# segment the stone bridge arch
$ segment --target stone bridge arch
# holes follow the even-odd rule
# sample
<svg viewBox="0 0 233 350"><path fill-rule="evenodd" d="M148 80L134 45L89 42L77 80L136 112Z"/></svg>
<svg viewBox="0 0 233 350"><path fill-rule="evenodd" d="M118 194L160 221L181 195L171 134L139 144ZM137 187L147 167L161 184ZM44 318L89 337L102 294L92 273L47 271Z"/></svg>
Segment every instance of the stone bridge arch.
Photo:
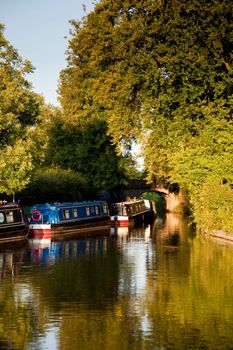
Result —
<svg viewBox="0 0 233 350"><path fill-rule="evenodd" d="M121 189L121 194L122 200L127 200L127 198L133 198L137 197L146 192L155 192L164 197L164 198L166 202L166 211L171 212L175 212L182 203L183 201L179 193L170 191L166 188L165 187L157 186L153 184L147 184L145 181L141 180L133 180L135 181L131 181L128 185Z"/></svg>

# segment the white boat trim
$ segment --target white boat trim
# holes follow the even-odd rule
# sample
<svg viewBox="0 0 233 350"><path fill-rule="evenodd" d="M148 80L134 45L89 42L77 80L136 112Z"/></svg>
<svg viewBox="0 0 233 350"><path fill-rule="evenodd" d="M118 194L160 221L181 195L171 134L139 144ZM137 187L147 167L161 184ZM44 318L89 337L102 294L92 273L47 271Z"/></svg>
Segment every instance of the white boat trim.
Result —
<svg viewBox="0 0 233 350"><path fill-rule="evenodd" d="M129 216L124 216L114 215L116 216L111 216L111 221L129 221Z"/></svg>
<svg viewBox="0 0 233 350"><path fill-rule="evenodd" d="M30 224L29 227L30 229L35 230L40 230L40 229L42 230L47 229L51 229L51 224Z"/></svg>
<svg viewBox="0 0 233 350"><path fill-rule="evenodd" d="M145 214L145 213L149 213L149 210L146 210L144 211L133 214L132 213L132 217L133 217Z"/></svg>

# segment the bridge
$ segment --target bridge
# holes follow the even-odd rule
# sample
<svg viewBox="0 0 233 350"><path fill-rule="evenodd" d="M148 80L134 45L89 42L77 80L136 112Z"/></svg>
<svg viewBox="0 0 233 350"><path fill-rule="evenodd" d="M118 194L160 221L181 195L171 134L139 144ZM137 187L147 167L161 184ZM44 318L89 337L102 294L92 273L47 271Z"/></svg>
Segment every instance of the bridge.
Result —
<svg viewBox="0 0 233 350"><path fill-rule="evenodd" d="M144 180L132 180L126 185L120 189L120 193L122 196L124 201L127 197L128 197L132 198L137 197L145 192L152 192L150 191L156 192L162 195L167 195L169 194L169 190L165 188L160 186L156 186L155 184L149 184Z"/></svg>
<svg viewBox="0 0 233 350"><path fill-rule="evenodd" d="M164 197L166 201L166 210L170 212L174 212L178 206L182 204L184 200L180 195L179 193L170 191L166 188L164 187L158 186L155 184L149 184L145 182L147 181L141 180L133 180L127 185L121 188L118 194L121 196L121 200L126 200L129 198L133 198L137 197L146 192L155 192Z"/></svg>

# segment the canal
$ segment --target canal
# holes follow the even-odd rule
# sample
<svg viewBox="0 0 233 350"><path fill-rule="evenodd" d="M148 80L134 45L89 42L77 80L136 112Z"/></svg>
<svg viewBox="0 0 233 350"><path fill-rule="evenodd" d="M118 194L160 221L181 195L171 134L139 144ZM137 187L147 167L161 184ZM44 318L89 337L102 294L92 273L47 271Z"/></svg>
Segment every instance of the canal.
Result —
<svg viewBox="0 0 233 350"><path fill-rule="evenodd" d="M164 349L233 349L233 246L213 239L196 236L186 221L169 213L165 221L158 218L152 226L113 230L111 235L57 242L45 241L31 241L22 247L0 249L0 349L55 349L68 350L85 349L89 350Z"/></svg>

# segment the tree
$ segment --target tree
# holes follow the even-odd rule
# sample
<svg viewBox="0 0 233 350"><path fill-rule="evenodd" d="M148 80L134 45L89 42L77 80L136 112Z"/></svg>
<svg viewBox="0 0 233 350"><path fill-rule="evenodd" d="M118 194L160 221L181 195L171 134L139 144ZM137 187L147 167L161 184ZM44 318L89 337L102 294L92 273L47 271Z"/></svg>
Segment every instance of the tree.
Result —
<svg viewBox="0 0 233 350"><path fill-rule="evenodd" d="M55 202L64 202L84 200L88 199L92 193L88 192L87 182L79 174L72 171L56 168L50 168L48 167L35 170L31 180L24 190L20 192L20 198L21 202L25 205L31 205L36 203Z"/></svg>
<svg viewBox="0 0 233 350"><path fill-rule="evenodd" d="M195 0L191 2L186 0L142 1L102 0L95 7L94 11L81 22L73 21L68 53L68 67L61 73L60 88L61 100L65 113L70 116L74 116L82 122L96 118L106 120L108 127L108 132L121 150L123 143L128 145L135 136L143 145L146 166L149 180L166 182L179 182L180 186L188 190L195 209L200 201L200 194L205 183L214 178L220 183L225 181L232 185L232 106L233 82L232 78L233 40L233 5L230 0L214 1Z"/></svg>
<svg viewBox="0 0 233 350"><path fill-rule="evenodd" d="M78 130L88 129L93 130L102 123L109 143L118 146L118 153L124 156L120 159L106 158L107 162L103 159L99 158L98 168L107 181L97 181L99 187L100 183L107 185L109 180L109 188L117 184L115 175L120 173L115 171L118 160L121 160L117 169L124 167L127 173L136 173L133 169L130 153L131 144L137 130L136 125L140 126L140 120L134 116L139 107L139 99L134 98L134 91L136 86L144 73L142 67L138 70L140 63L145 68L148 62L143 62L143 54L139 59L139 63L132 66L128 72L128 58L132 57L132 52L127 57L128 49L131 44L131 34L137 33L137 22L131 29L126 16L125 34L121 35L121 16L122 5L127 16L131 17L129 2L114 2L104 1L96 6L96 10L88 16L82 22L72 21L73 30L68 51L68 67L61 72L59 89L61 102L65 117L72 125L76 125ZM90 169L86 169L86 174L98 167L89 161ZM66 152L66 157L73 157L71 148L67 153L64 149L63 153ZM83 155L88 150L86 139L84 148ZM99 145L97 138L95 145L98 149ZM76 162L79 160L75 154ZM110 161L115 164L110 165ZM140 19L144 17L140 15ZM99 150L95 150L100 154Z"/></svg>
<svg viewBox="0 0 233 350"><path fill-rule="evenodd" d="M111 189L126 181L126 176L124 172L124 161L122 157L118 156L109 136L106 133L106 122L99 120L83 127L80 127L78 120L74 125L61 114L59 114L56 119L54 119L49 130L49 141L46 156L46 164L72 170L82 175L93 188L100 189Z"/></svg>
<svg viewBox="0 0 233 350"><path fill-rule="evenodd" d="M201 0L190 3L186 1L168 3L170 7L165 8L161 25L163 39L159 46L162 53L160 60L162 69L160 83L158 87L158 96L151 107L151 112L148 118L146 127L148 144L153 145L153 152L145 145L148 164L155 164L162 174L175 179L178 170L174 163L191 168L184 160L183 155L192 156L194 152L197 160L197 149L200 144L201 148L199 154L203 160L206 153L215 151L215 157L220 156L219 169L223 155L225 159L231 158L230 148L225 149L217 135L222 130L228 131L231 127L232 113L232 96L233 90L231 65L233 44L232 37L232 27L231 23L233 12L232 4L228 1L216 2L205 2ZM214 136L219 141L214 145L208 141ZM215 170L209 162L209 169ZM189 173L186 179L190 183ZM231 135L228 142L232 141ZM229 173L230 169L224 169ZM153 175L153 169L149 172ZM198 181L198 173L195 180ZM156 160L154 154L158 155ZM208 165L208 160L204 165Z"/></svg>
<svg viewBox="0 0 233 350"><path fill-rule="evenodd" d="M30 146L31 142L18 139L13 145L9 145L5 146L1 153L0 164L0 172L1 176L0 183L0 191L6 193L7 195L14 194L22 189L28 184L29 180L30 173L33 167L32 160L32 156L30 152Z"/></svg>
<svg viewBox="0 0 233 350"><path fill-rule="evenodd" d="M43 99L33 92L30 84L26 79L26 75L32 72L33 68L29 61L23 61L16 51L4 37L3 32L4 26L0 24L0 160L0 191L9 194L13 194L17 191L22 189L29 181L34 165L32 160L33 156L33 142L30 135L37 119L40 114L40 107Z"/></svg>
<svg viewBox="0 0 233 350"><path fill-rule="evenodd" d="M164 14L165 20L162 25L164 37L161 46L164 55L161 60L163 74L158 98L154 100L144 133L144 146L150 179L155 175L166 179L171 182L178 182L180 186L188 190L193 208L195 220L202 229L208 228L213 229L219 228L229 230L230 226L229 215L224 215L223 220L217 222L215 218L232 208L233 194L232 188L233 178L232 174L233 146L232 100L233 88L232 78L233 28L232 24L233 6L229 1L213 2L196 1L191 3L184 2L172 2L172 11L168 10ZM209 188L212 188L212 192L219 191L219 196L213 196ZM203 199L207 209L203 218ZM204 189L208 188L208 196L204 195ZM224 201L218 200L222 196ZM208 217L212 217L211 224ZM218 226L221 221L221 227Z"/></svg>
<svg viewBox="0 0 233 350"><path fill-rule="evenodd" d="M107 121L109 132L120 149L123 142L129 143L141 127L142 123L140 116L144 105L148 104L149 97L156 93L153 87L157 73L158 65L156 58L156 47L153 47L153 37L157 31L156 14L159 10L159 4L150 0L136 1L113 1L105 0L97 4L94 11L81 22L72 21L72 28L68 51L68 67L60 73L60 99L66 115L75 116L81 121L96 119L103 119Z"/></svg>

